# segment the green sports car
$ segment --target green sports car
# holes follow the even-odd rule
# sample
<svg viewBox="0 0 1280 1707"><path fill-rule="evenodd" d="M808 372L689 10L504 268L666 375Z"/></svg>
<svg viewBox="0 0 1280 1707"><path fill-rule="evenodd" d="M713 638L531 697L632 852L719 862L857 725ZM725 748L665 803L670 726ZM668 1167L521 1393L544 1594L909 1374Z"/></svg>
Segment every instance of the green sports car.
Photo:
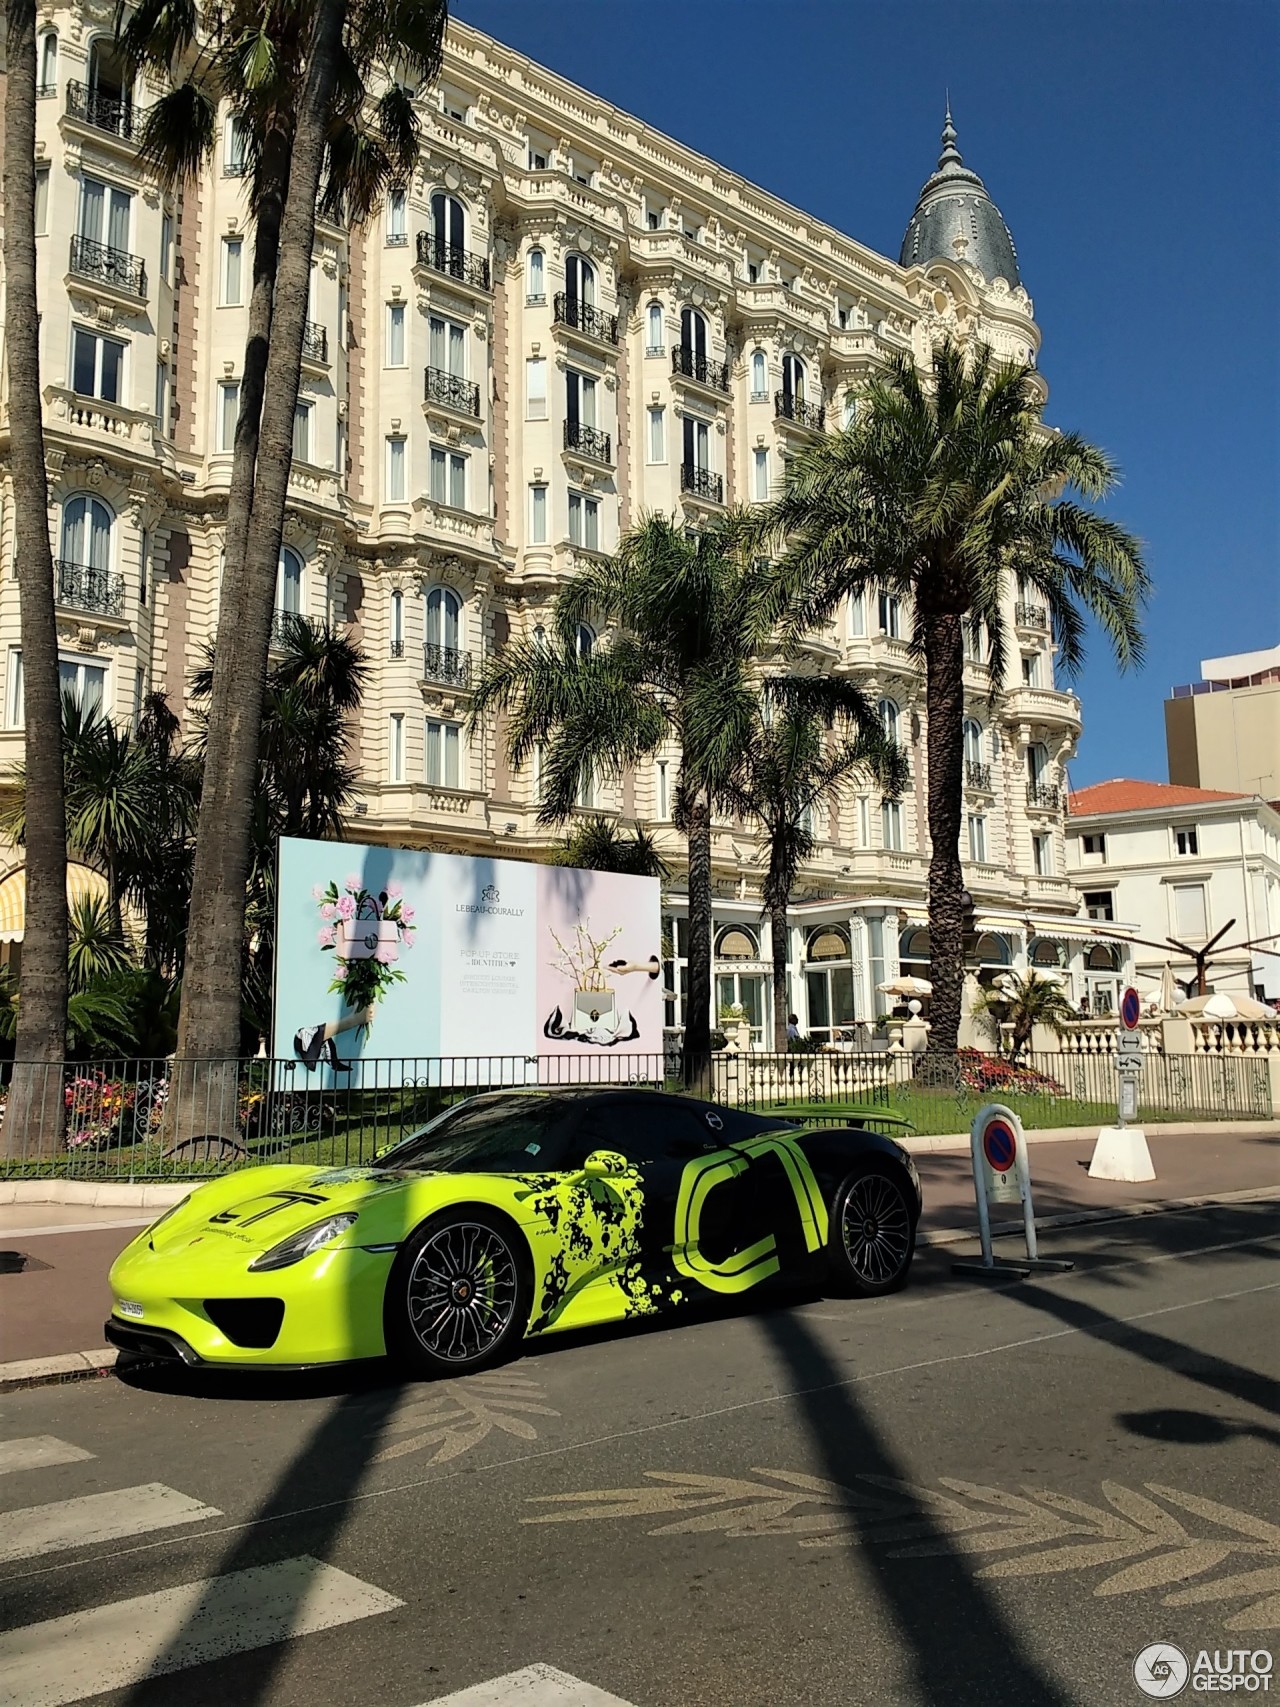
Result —
<svg viewBox="0 0 1280 1707"><path fill-rule="evenodd" d="M798 1280L867 1296L892 1291L908 1277L921 1203L918 1175L907 1153L891 1139L861 1128L807 1130L791 1122L657 1092L622 1087L542 1092L498 1091L463 1100L365 1167L264 1166L236 1172L199 1187L125 1247L110 1271L114 1305L105 1336L125 1354L219 1367L305 1367L391 1354L419 1373L466 1373L500 1357L523 1337L603 1324Z"/></svg>

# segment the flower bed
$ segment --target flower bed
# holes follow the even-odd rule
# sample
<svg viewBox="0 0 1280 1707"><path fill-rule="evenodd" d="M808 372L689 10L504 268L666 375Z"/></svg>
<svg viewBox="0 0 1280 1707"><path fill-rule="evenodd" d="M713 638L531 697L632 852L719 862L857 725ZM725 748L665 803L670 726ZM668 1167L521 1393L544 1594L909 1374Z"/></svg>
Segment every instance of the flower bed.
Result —
<svg viewBox="0 0 1280 1707"><path fill-rule="evenodd" d="M957 1055L962 1083L969 1089L981 1092L995 1091L1054 1096L1063 1096L1067 1093L1061 1084L1047 1075L999 1056L989 1055L977 1050L960 1050Z"/></svg>

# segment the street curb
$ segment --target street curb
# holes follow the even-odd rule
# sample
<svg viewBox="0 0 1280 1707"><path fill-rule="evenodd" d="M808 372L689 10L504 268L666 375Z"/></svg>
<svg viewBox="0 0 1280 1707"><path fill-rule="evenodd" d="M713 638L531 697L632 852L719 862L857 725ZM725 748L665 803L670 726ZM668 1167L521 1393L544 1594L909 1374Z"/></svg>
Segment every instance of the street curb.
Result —
<svg viewBox="0 0 1280 1707"><path fill-rule="evenodd" d="M1128 1205L1087 1208L1035 1219L1037 1232L1104 1222L1124 1220L1166 1213L1175 1213L1208 1207L1228 1207L1238 1203L1275 1201L1280 1205L1280 1187L1256 1187L1233 1192L1216 1193L1208 1196L1145 1201ZM919 1233L916 1240L919 1246L941 1246L979 1239L977 1229L943 1228ZM990 1233L993 1238L1021 1236L1025 1230L1021 1221L993 1222Z"/></svg>
<svg viewBox="0 0 1280 1707"><path fill-rule="evenodd" d="M104 1377L112 1372L118 1356L116 1349L104 1348L100 1351L73 1353L0 1364L0 1395L31 1388Z"/></svg>
<svg viewBox="0 0 1280 1707"><path fill-rule="evenodd" d="M1280 1133L1280 1123L1274 1119L1242 1122L1177 1122L1160 1125L1144 1124L1142 1129L1149 1139L1196 1136L1243 1137ZM969 1133L940 1135L896 1137L896 1141L911 1154L925 1154L970 1149L971 1139ZM1087 1126L1070 1128L1023 1129L1027 1143L1087 1143L1097 1140L1097 1128Z"/></svg>

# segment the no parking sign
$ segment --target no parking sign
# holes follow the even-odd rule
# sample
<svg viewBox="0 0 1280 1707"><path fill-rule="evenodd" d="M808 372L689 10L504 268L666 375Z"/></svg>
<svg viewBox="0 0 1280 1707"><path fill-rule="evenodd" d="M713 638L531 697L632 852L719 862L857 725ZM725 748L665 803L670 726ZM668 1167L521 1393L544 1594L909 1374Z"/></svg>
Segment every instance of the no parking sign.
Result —
<svg viewBox="0 0 1280 1707"><path fill-rule="evenodd" d="M971 1129L971 1151L982 1253L981 1262L961 1261L953 1263L953 1272L988 1275L1013 1270L1021 1272L1070 1270L1073 1262L1038 1257L1026 1139L1018 1115L1005 1105L985 1104L975 1117ZM989 1207L991 1203L1018 1202L1022 1203L1026 1258L996 1259L993 1255Z"/></svg>
<svg viewBox="0 0 1280 1707"><path fill-rule="evenodd" d="M988 1202L1017 1202L1023 1199L1023 1188L1017 1165L1020 1144L1026 1146L1017 1117L997 1107L983 1109L980 1120L986 1117L981 1127L981 1148L984 1166L984 1188Z"/></svg>

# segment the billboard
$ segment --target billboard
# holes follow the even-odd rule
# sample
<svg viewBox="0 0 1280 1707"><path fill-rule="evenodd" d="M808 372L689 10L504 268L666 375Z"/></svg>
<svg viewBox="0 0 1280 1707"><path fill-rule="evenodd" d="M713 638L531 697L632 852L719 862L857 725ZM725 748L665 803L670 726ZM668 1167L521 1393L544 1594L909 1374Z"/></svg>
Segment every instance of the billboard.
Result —
<svg viewBox="0 0 1280 1707"><path fill-rule="evenodd" d="M660 972L660 886L658 880L507 860L282 837L279 847L273 1052L278 1061L297 1060L310 1072L345 1073L364 1060L568 1056L595 1063L579 1076L609 1078L603 1057L661 1053L663 1011ZM466 1082L450 1070L438 1082Z"/></svg>

